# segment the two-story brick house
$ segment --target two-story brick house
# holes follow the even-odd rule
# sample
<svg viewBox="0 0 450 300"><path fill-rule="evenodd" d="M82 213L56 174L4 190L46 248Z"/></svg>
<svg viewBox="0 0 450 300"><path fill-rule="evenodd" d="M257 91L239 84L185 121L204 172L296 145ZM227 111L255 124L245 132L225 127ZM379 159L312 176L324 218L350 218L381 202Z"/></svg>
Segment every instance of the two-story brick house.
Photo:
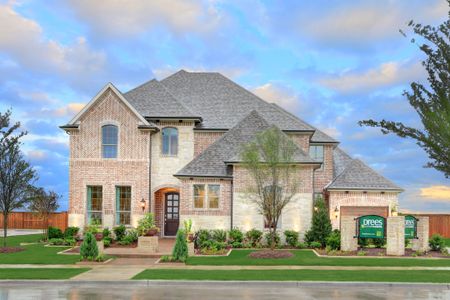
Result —
<svg viewBox="0 0 450 300"><path fill-rule="evenodd" d="M314 197L319 193L323 194L328 204L333 227L338 228L340 215L373 213L388 215L397 207L397 197L402 190L359 160L353 159L340 149L337 141L274 104L270 104L218 73L187 72L182 70L160 81L152 80L123 94L111 84L107 84L67 125L61 126L70 136L69 225L82 227L93 219L99 219L105 228L122 224L134 226L146 211L153 211L162 236L173 236L183 219L192 219L194 228L227 229L237 227L241 229L264 228L264 220L249 199L244 187L250 178L240 163L240 150L242 145L252 140L256 134L272 126L276 126L295 142L298 148L293 162L300 183L297 192L281 218L280 228L300 231L301 235L310 227Z"/></svg>

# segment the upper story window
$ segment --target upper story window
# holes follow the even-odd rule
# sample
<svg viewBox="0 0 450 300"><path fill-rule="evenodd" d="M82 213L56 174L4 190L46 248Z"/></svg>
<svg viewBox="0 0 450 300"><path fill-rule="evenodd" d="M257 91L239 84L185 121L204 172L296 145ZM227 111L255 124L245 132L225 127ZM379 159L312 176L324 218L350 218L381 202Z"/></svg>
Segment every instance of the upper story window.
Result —
<svg viewBox="0 0 450 300"><path fill-rule="evenodd" d="M314 159L323 163L323 161L324 163L324 146L322 145L311 145L309 149L309 153L310 157ZM323 169L323 164L322 165L320 169Z"/></svg>
<svg viewBox="0 0 450 300"><path fill-rule="evenodd" d="M170 155L174 156L177 155L178 147L178 130L175 128L169 127L167 127L162 129L162 154L165 155Z"/></svg>
<svg viewBox="0 0 450 300"><path fill-rule="evenodd" d="M114 125L106 125L102 126L102 157L105 158L117 158L118 135L118 127Z"/></svg>

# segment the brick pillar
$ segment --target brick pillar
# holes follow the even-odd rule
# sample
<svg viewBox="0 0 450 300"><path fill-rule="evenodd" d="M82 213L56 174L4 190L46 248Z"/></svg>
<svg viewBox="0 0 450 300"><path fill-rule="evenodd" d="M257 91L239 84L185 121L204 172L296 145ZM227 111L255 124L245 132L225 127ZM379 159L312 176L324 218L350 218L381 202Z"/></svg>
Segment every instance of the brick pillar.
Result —
<svg viewBox="0 0 450 300"><path fill-rule="evenodd" d="M399 256L404 255L405 251L405 235L404 237L405 229L405 220L404 216L396 216L392 217L387 217L387 244L386 251L387 255L397 255Z"/></svg>
<svg viewBox="0 0 450 300"><path fill-rule="evenodd" d="M357 238L355 238L356 232L356 223L355 216L343 216L341 219L341 250L344 251L356 251L358 247Z"/></svg>
<svg viewBox="0 0 450 300"><path fill-rule="evenodd" d="M418 217L417 228L417 235L418 239L413 239L412 242L412 250L417 251L428 251L429 247L429 217L427 216L421 216L423 217Z"/></svg>

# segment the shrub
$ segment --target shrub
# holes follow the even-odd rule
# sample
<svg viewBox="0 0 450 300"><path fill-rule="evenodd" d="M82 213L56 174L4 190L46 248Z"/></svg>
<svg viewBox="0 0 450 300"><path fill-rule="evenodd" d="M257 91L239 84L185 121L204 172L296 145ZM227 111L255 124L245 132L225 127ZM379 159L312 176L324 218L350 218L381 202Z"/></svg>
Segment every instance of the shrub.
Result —
<svg viewBox="0 0 450 300"><path fill-rule="evenodd" d="M121 241L124 237L126 232L126 227L123 225L119 225L121 226L118 226L113 229L115 236L115 237L117 241Z"/></svg>
<svg viewBox="0 0 450 300"><path fill-rule="evenodd" d="M302 242L298 242L296 246L296 248L300 249L304 249L308 248L308 247L307 243Z"/></svg>
<svg viewBox="0 0 450 300"><path fill-rule="evenodd" d="M298 239L299 233L296 231L291 230L287 230L283 232L285 233L284 234L286 239L286 244L292 247L296 247L296 246L298 243Z"/></svg>
<svg viewBox="0 0 450 300"><path fill-rule="evenodd" d="M254 247L258 246L262 237L263 233L262 231L255 229L251 229L251 230L246 232L246 237L251 246Z"/></svg>
<svg viewBox="0 0 450 300"><path fill-rule="evenodd" d="M99 254L95 259L95 261L100 262L104 262L106 260L106 256L105 258L104 254Z"/></svg>
<svg viewBox="0 0 450 300"><path fill-rule="evenodd" d="M310 230L305 234L305 241L309 243L314 242L321 242L321 247L325 247L326 243L326 239L331 233L332 227L331 229L331 224L327 209L324 201L321 197L317 199L315 205L317 208L317 210L314 210L313 215L312 226Z"/></svg>
<svg viewBox="0 0 450 300"><path fill-rule="evenodd" d="M365 256L367 253L365 251L361 250L357 252L357 255L360 256Z"/></svg>
<svg viewBox="0 0 450 300"><path fill-rule="evenodd" d="M237 242L232 242L231 245L233 248L243 248L244 246L245 245L241 242L239 242L235 241Z"/></svg>
<svg viewBox="0 0 450 300"><path fill-rule="evenodd" d="M203 246L201 246L204 242L205 241L209 241L211 238L209 230L201 229L196 233L195 238L195 245L197 248L201 248Z"/></svg>
<svg viewBox="0 0 450 300"><path fill-rule="evenodd" d="M173 257L168 255L163 255L162 257L161 255L160 262L170 262L174 261Z"/></svg>
<svg viewBox="0 0 450 300"><path fill-rule="evenodd" d="M111 229L110 231L108 227L105 227L102 232L103 234L103 238L106 239L110 238L111 236Z"/></svg>
<svg viewBox="0 0 450 300"><path fill-rule="evenodd" d="M434 234L430 237L429 242L430 249L436 251L440 251L445 248L445 241L443 237L441 235L437 234Z"/></svg>
<svg viewBox="0 0 450 300"><path fill-rule="evenodd" d="M225 230L217 229L212 231L212 239L218 242L226 242L227 237L226 232Z"/></svg>
<svg viewBox="0 0 450 300"><path fill-rule="evenodd" d="M386 239L384 238L375 238L377 239L372 239L372 241L373 245L377 248L382 248L386 243ZM405 248L407 244L408 243L405 243Z"/></svg>
<svg viewBox="0 0 450 300"><path fill-rule="evenodd" d="M280 244L280 237L278 233L277 232L273 233L272 232L268 232L264 235L266 242L266 243L269 247L273 236L274 242L276 247L278 247Z"/></svg>
<svg viewBox="0 0 450 300"><path fill-rule="evenodd" d="M74 237L78 234L79 230L79 227L67 227L64 232L64 237L67 238Z"/></svg>
<svg viewBox="0 0 450 300"><path fill-rule="evenodd" d="M101 225L99 220L97 219L93 219L89 225L85 227L85 232L88 232L93 234L94 235L101 232L100 231Z"/></svg>
<svg viewBox="0 0 450 300"><path fill-rule="evenodd" d="M358 238L358 245L362 248L367 247L367 246L369 243L369 239L367 238Z"/></svg>
<svg viewBox="0 0 450 300"><path fill-rule="evenodd" d="M48 240L49 244L52 245L64 245L66 244L64 239L60 238L52 238Z"/></svg>
<svg viewBox="0 0 450 300"><path fill-rule="evenodd" d="M87 232L84 237L83 241L80 247L80 254L82 259L93 260L99 255L97 244L95 238L93 234L89 232Z"/></svg>
<svg viewBox="0 0 450 300"><path fill-rule="evenodd" d="M126 231L126 233L124 237L118 243L121 245L129 245L136 242L138 239L138 234L137 230L133 229L129 229L131 230Z"/></svg>
<svg viewBox="0 0 450 300"><path fill-rule="evenodd" d="M242 243L244 238L244 236L243 232L238 229L239 228L235 228L229 231L229 240L230 244L237 243Z"/></svg>
<svg viewBox="0 0 450 300"><path fill-rule="evenodd" d="M105 248L110 247L111 243L111 240L109 239L105 239L104 237L103 241L104 245Z"/></svg>
<svg viewBox="0 0 450 300"><path fill-rule="evenodd" d="M320 242L316 242L314 241L310 243L309 242L309 247L311 248L318 249L316 248L321 248L322 244Z"/></svg>
<svg viewBox="0 0 450 300"><path fill-rule="evenodd" d="M339 250L340 248L340 240L341 238L339 230L334 230L330 236L328 238L327 236L326 243L327 247L328 247L332 250Z"/></svg>
<svg viewBox="0 0 450 300"><path fill-rule="evenodd" d="M177 232L176 238L176 242L173 249L172 256L175 261L185 262L188 256L188 250L186 238L184 231L184 230L179 229Z"/></svg>
<svg viewBox="0 0 450 300"><path fill-rule="evenodd" d="M61 229L55 227L49 226L48 229L48 239L62 239L64 236L62 231L61 230Z"/></svg>
<svg viewBox="0 0 450 300"><path fill-rule="evenodd" d="M159 230L158 226L157 228L156 226L153 213L146 213L144 217L138 221L138 225L137 230L139 235L142 236L146 234L150 229L155 229Z"/></svg>
<svg viewBox="0 0 450 300"><path fill-rule="evenodd" d="M72 246L73 246L77 243L76 242L75 238L71 237L67 238L64 239L65 245Z"/></svg>

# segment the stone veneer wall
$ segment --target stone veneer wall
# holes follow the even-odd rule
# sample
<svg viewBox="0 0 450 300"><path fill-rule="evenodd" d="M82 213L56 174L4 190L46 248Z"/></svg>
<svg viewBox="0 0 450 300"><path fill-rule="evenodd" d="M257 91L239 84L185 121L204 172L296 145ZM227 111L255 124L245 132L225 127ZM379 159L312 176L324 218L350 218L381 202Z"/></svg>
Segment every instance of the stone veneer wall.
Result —
<svg viewBox="0 0 450 300"><path fill-rule="evenodd" d="M207 148L225 133L226 132L207 131L203 132L195 131L194 134L194 157L195 157L205 150Z"/></svg>
<svg viewBox="0 0 450 300"><path fill-rule="evenodd" d="M383 195L380 191L374 192L369 192L365 193L362 191L350 191L347 193L344 191L329 191L329 210L330 217L332 224L333 229L339 229L340 223L340 213L336 219L334 210L337 206L340 212L340 206L389 206L389 215L392 208L398 205L398 192L385 192Z"/></svg>
<svg viewBox="0 0 450 300"><path fill-rule="evenodd" d="M138 129L139 119L134 114L117 96L112 90L108 89L81 119L79 130L70 132L69 186L69 226L76 226L83 228L86 222L87 185L101 185L103 189L103 226L113 227L115 215L115 187L121 185L132 186L132 209L131 224L134 226L143 214L140 204L142 198L149 200L149 149L150 133ZM107 124L113 124L119 126L118 155L117 159L103 159L101 151L101 127Z"/></svg>
<svg viewBox="0 0 450 300"><path fill-rule="evenodd" d="M193 221L193 230L204 229L230 229L231 213L231 180L211 179L206 179L194 178L193 180L187 179L181 179L180 200L180 226L182 226L184 220L189 219ZM206 208L202 209L194 209L193 190L193 184L220 184L220 188L219 209L210 209Z"/></svg>

